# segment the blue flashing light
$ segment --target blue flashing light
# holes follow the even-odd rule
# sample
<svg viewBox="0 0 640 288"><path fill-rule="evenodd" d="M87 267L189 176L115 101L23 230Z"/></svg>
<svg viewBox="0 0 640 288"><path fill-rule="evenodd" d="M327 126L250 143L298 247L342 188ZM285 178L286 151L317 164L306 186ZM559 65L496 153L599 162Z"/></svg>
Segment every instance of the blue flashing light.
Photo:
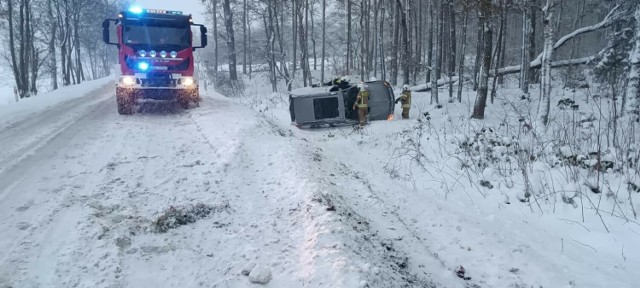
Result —
<svg viewBox="0 0 640 288"><path fill-rule="evenodd" d="M145 62L141 62L137 64L138 68L142 71L145 71L149 69L149 64Z"/></svg>
<svg viewBox="0 0 640 288"><path fill-rule="evenodd" d="M144 10L141 7L137 6L132 6L131 8L130 6L129 12L136 14L142 14Z"/></svg>

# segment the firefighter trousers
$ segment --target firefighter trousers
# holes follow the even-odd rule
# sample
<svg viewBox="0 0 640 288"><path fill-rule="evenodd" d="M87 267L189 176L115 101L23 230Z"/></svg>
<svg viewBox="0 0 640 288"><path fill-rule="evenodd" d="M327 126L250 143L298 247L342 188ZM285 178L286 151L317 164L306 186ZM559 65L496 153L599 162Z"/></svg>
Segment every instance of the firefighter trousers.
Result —
<svg viewBox="0 0 640 288"><path fill-rule="evenodd" d="M359 123L361 127L365 125L367 120L366 119L368 115L368 108L358 108Z"/></svg>
<svg viewBox="0 0 640 288"><path fill-rule="evenodd" d="M405 119L409 119L409 114L410 108L402 108L402 118Z"/></svg>

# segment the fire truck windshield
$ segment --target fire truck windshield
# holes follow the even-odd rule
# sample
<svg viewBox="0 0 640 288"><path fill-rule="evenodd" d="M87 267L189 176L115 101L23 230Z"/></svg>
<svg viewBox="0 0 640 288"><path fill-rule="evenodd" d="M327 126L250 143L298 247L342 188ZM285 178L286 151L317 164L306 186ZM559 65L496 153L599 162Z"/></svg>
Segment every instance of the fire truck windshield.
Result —
<svg viewBox="0 0 640 288"><path fill-rule="evenodd" d="M190 35L190 27L169 27L161 26L139 25L128 25L124 27L123 40L124 44L130 46L134 47L134 49L145 47L152 49L181 50L185 49L191 46Z"/></svg>

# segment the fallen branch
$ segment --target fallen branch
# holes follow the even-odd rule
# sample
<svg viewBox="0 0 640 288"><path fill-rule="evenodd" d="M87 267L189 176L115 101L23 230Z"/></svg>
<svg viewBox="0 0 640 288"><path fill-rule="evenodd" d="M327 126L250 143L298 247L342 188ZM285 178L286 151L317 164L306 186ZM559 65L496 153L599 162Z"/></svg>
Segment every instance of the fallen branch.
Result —
<svg viewBox="0 0 640 288"><path fill-rule="evenodd" d="M596 31L610 26L618 19L622 16L622 12L619 12L621 5L617 5L606 15L602 21L590 26L580 28L560 38L553 46L553 50L560 48L570 40L583 34ZM575 59L559 61L551 63L553 68L568 66L583 65L588 64L596 57L592 56L593 57L587 57ZM497 74L500 76L510 74L514 74L520 72L521 68L521 64L517 66L510 66L499 69ZM543 54L541 52L530 64L530 69L538 69L541 67ZM495 77L495 73L492 73L491 77Z"/></svg>
<svg viewBox="0 0 640 288"><path fill-rule="evenodd" d="M411 91L420 92L426 92L431 91L432 86L430 82L426 84L422 84L414 86L410 88ZM456 83L459 79L461 77L455 76L454 77L446 78L439 79L437 82L437 86L440 87L444 86L450 83ZM466 77L464 77L465 79L463 80L467 81Z"/></svg>
<svg viewBox="0 0 640 288"><path fill-rule="evenodd" d="M557 61L551 64L553 68L556 68L570 66L585 65L590 64L597 56L589 56L591 57L586 57L574 59ZM521 64L516 66L511 66L498 69L498 74L499 76L511 74L519 73L521 69ZM535 61L531 63L530 69L538 69L541 67L541 63L539 61L536 65ZM493 72L491 77L494 77Z"/></svg>
<svg viewBox="0 0 640 288"><path fill-rule="evenodd" d="M553 50L560 48L570 40L580 35L606 28L613 24L614 22L622 16L622 13L617 13L617 10L622 6L619 4L612 9L605 17L602 21L596 24L589 26L580 28L564 36L557 41L556 42L553 47ZM540 66L542 62L543 53L541 53L531 62L531 66Z"/></svg>
<svg viewBox="0 0 640 288"><path fill-rule="evenodd" d="M569 66L587 65L591 63L598 56L590 56L581 58L565 60L556 61L551 64L552 68L557 68ZM521 69L521 64L516 66L511 66L498 69L498 76L519 73ZM420 92L427 92L431 91L431 83L427 83L414 86L410 88L411 91ZM455 77L439 79L437 82L439 87L445 86L451 82L457 82L459 78L458 76L453 76ZM531 63L530 69L538 69L541 67L541 63L534 63L535 61ZM490 72L490 77L495 77L495 73ZM465 82L469 77L464 77Z"/></svg>

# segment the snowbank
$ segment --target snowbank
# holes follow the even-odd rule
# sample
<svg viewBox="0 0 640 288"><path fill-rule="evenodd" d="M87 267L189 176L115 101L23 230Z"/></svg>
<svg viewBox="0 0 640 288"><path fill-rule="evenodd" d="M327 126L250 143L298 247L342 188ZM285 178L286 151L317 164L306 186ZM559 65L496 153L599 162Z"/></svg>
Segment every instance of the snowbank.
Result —
<svg viewBox="0 0 640 288"><path fill-rule="evenodd" d="M458 287L470 283L485 287L635 287L640 278L634 271L640 268L640 225L632 212L640 210L638 194L627 188L627 178L636 179L630 172L618 173L603 164L614 155L605 155L599 160L588 158L594 147L592 142L585 141L579 149L583 156L574 154L569 157L588 157L577 166L556 157L571 152L561 144L555 151L551 144L576 137L559 133L573 131L562 126L598 111L597 102L587 98L585 92L555 89L555 99L572 98L580 105L574 110L559 105L553 109L554 128L550 128L542 140L532 136L531 129L540 129L534 122L537 103L513 95L519 95L518 89L501 89L495 103L487 107L486 120L469 120L475 96L472 91L465 91L462 103L445 103L443 110L429 104L430 93L414 92L411 120L375 121L363 130L347 128L305 130L294 129L294 136L308 141L317 151L318 164L327 182L341 188L324 192L337 211L344 211L343 220L348 226L356 214L357 223L367 223L366 228L354 228L357 232L341 233L347 246L368 261L370 266L382 266L386 258L360 242L347 239L368 238L370 243L380 242L398 255L405 255L408 260L395 263L407 268L402 275L425 275L447 287ZM245 101L281 127L291 127L284 94L279 93L266 94L256 90ZM600 132L592 122L583 122L575 130L585 139L596 139ZM462 280L454 275L462 265L469 280ZM378 283L374 274L366 273L369 283ZM519 163L526 167L524 177ZM592 189L599 182L601 191ZM366 231L375 231L374 237Z"/></svg>
<svg viewBox="0 0 640 288"><path fill-rule="evenodd" d="M113 77L107 77L92 81L87 81L79 85L63 87L57 90L47 93L38 95L15 102L15 98L11 89L8 97L0 89L0 95L4 95L4 101L8 99L9 105L5 102L0 104L0 128L27 118L31 115L39 113L59 103L81 97L92 97L91 91L94 91L113 82Z"/></svg>

